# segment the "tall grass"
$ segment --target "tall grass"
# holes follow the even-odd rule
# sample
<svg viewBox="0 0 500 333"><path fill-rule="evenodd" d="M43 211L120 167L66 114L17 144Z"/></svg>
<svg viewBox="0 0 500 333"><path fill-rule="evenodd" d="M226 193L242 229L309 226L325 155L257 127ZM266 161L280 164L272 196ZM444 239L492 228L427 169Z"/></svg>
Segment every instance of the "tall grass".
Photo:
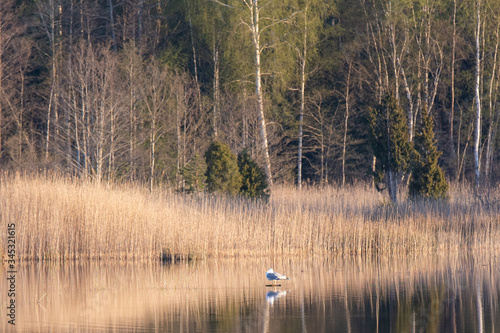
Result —
<svg viewBox="0 0 500 333"><path fill-rule="evenodd" d="M231 257L275 255L331 255L335 256L380 255L395 256L467 251L496 252L500 249L500 211L498 201L484 197L481 201L467 188L453 187L449 202L404 202L398 205L387 204L379 193L361 185L345 189L329 187L298 190L291 187L276 187L268 203L209 195L181 195L166 190L151 194L140 186L124 185L106 186L60 177L44 177L13 175L0 177L0 219L4 231L0 233L0 255L6 259L7 225L15 222L17 258L24 260L112 259L137 259Z"/></svg>

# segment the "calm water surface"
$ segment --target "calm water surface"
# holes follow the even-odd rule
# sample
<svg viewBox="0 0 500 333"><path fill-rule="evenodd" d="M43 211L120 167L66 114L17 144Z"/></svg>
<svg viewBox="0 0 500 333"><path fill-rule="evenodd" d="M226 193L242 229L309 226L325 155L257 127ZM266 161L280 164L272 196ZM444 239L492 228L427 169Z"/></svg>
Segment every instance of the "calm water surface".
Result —
<svg viewBox="0 0 500 333"><path fill-rule="evenodd" d="M409 260L363 259L335 260L316 259L253 259L219 260L168 265L136 263L105 263L27 264L19 266L16 278L16 331L7 322L6 310L8 285L6 267L2 266L0 288L2 318L0 327L3 331L36 332L122 332L384 332L489 332L500 331L500 257L435 258L427 257ZM266 287L265 271L270 267L292 278L275 287Z"/></svg>

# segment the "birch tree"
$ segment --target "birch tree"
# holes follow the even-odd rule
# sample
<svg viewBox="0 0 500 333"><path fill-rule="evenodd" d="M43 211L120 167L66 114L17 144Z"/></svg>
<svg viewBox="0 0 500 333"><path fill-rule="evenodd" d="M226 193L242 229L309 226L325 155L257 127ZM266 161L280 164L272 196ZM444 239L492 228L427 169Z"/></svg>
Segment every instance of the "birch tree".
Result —
<svg viewBox="0 0 500 333"><path fill-rule="evenodd" d="M476 186L479 186L480 180L480 147L481 125L481 53L481 46L480 42L481 36L481 0L476 0L476 17L475 40L475 105L476 109L475 124L474 156L474 160L475 180Z"/></svg>
<svg viewBox="0 0 500 333"><path fill-rule="evenodd" d="M266 176L266 180L270 189L272 188L273 180L269 153L269 149L266 119L264 105L264 96L262 82L262 66L261 57L264 51L270 48L276 37L272 35L272 28L277 25L288 22L293 13L288 17L273 17L271 10L276 5L281 8L284 8L285 4L277 5L273 0L262 3L257 0L236 0L233 2L225 2L217 0L211 0L223 6L235 10L240 17L240 24L245 27L249 33L252 44L252 48L255 80L255 90L258 108L258 120L260 131L261 150L264 157L264 169ZM269 12L269 16L262 16L264 11Z"/></svg>
<svg viewBox="0 0 500 333"><path fill-rule="evenodd" d="M345 106L344 129L343 137L342 154L342 186L345 187L345 179L346 153L347 139L348 125L349 115L351 103L350 104L351 94L351 77L352 65L353 67L352 61L348 60L348 64L347 75L345 86Z"/></svg>
<svg viewBox="0 0 500 333"><path fill-rule="evenodd" d="M42 27L45 31L50 47L50 52L51 66L50 71L51 75L50 80L50 87L49 100L47 108L46 124L45 153L45 161L47 164L49 156L50 138L51 134L53 117L58 119L59 95L59 80L60 63L62 47L62 27L61 23L62 15L62 4L55 0L46 0L46 1L38 3L38 9L40 18L42 23Z"/></svg>
<svg viewBox="0 0 500 333"><path fill-rule="evenodd" d="M323 11L326 10L326 5L320 1L306 0L304 3L298 2L297 7L300 11L295 17L296 25L298 29L297 33L292 34L300 36L295 44L291 36L292 42L296 45L292 45L297 55L298 64L300 69L299 71L300 79L299 81L300 103L298 114L298 144L297 177L297 186L300 190L302 183L303 145L303 138L304 116L305 109L306 87L308 76L308 64L315 52L316 44L318 40L319 30L323 23L321 19L323 15Z"/></svg>
<svg viewBox="0 0 500 333"><path fill-rule="evenodd" d="M182 176L182 171L186 166L187 163L197 150L197 136L200 125L205 119L201 118L196 106L197 96L197 85L195 80L190 77L185 73L176 73L171 76L171 89L172 105L175 110L175 126L176 148L176 186L179 190L185 188L184 179Z"/></svg>
<svg viewBox="0 0 500 333"><path fill-rule="evenodd" d="M499 122L498 99L498 92L500 77L498 68L500 39L500 22L498 18L500 17L500 6L496 2L488 3L489 10L485 15L485 39L485 58L483 62L488 61L490 66L483 65L483 70L489 72L490 77L487 86L487 96L488 104L486 105L488 110L486 117L486 136L484 144L486 146L484 176L485 183L491 181L492 162L495 154L495 138L497 134Z"/></svg>
<svg viewBox="0 0 500 333"><path fill-rule="evenodd" d="M306 108L307 112L305 113L304 136L307 140L307 144L304 148L304 153L314 153L319 155L319 166L318 166L311 162L311 166L319 176L320 184L327 184L329 181L329 161L332 154L332 148L335 137L336 130L335 125L335 120L336 110L333 111L323 105L325 97L322 93L316 92L314 96L310 97L308 103L310 107Z"/></svg>
<svg viewBox="0 0 500 333"><path fill-rule="evenodd" d="M143 89L144 103L143 107L148 125L149 161L149 187L152 193L155 182L156 172L156 146L159 139L163 136L165 129L165 124L163 121L166 114L169 95L169 79L167 71L155 60L151 60L147 66L145 72L145 83L142 88Z"/></svg>
<svg viewBox="0 0 500 333"><path fill-rule="evenodd" d="M125 109L124 88L121 84L118 68L118 57L109 48L101 46L95 47L82 41L67 62L65 68L61 73L61 79L64 83L61 88L61 104L68 115L68 125L57 128L54 135L55 141L61 143L53 147L61 156L70 155L65 158L68 163L68 168L85 177L90 177L99 183L105 180L113 179L120 165L118 162L126 148L125 129ZM71 148L68 152L66 145L69 144Z"/></svg>
<svg viewBox="0 0 500 333"><path fill-rule="evenodd" d="M125 85L128 114L128 151L129 159L128 163L130 172L130 178L132 181L136 180L137 176L138 161L137 146L139 142L138 131L138 126L140 118L138 107L138 103L142 98L141 92L145 92L139 87L143 86L144 73L143 72L143 61L134 42L126 44L122 53L121 62L121 69Z"/></svg>

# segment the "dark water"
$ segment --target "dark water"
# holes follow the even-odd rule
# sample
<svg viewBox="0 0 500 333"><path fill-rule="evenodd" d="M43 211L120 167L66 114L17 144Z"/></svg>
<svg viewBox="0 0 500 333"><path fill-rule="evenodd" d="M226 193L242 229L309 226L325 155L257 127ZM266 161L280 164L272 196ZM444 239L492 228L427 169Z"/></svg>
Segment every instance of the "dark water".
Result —
<svg viewBox="0 0 500 333"><path fill-rule="evenodd" d="M6 266L2 267L2 279L0 283L1 307L1 327L3 331L36 332L122 332L386 332L489 332L500 331L500 258L490 257L464 257L397 259L351 259L347 260L303 259L257 259L218 260L170 265L135 263L96 263L30 264L19 266L16 278L16 327L8 324L7 310L9 289ZM292 278L275 287L266 287L265 271L270 267Z"/></svg>

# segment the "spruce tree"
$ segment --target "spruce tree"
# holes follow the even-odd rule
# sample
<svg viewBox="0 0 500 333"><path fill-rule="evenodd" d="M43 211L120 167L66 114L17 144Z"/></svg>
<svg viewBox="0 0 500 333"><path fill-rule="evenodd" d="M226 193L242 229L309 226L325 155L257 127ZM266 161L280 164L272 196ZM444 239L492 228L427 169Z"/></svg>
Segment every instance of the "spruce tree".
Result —
<svg viewBox="0 0 500 333"><path fill-rule="evenodd" d="M408 171L412 147L409 138L408 130L405 113L398 105L394 96L389 94L384 99L381 105L376 108L370 110L369 116L371 131L371 141L373 152L376 157L376 161L375 182L378 190L388 189L390 198L393 202L397 202L398 182L404 172ZM385 184L385 188L380 186L381 182Z"/></svg>
<svg viewBox="0 0 500 333"><path fill-rule="evenodd" d="M206 188L206 174L207 166L203 157L197 152L196 152L193 157L186 165L183 169L182 172L185 182L185 190L189 192L202 191Z"/></svg>
<svg viewBox="0 0 500 333"><path fill-rule="evenodd" d="M242 177L241 194L248 197L255 198L259 197L263 197L267 194L265 192L268 186L267 185L266 176L264 172L251 157L245 148L238 156L238 163L239 171Z"/></svg>
<svg viewBox="0 0 500 333"><path fill-rule="evenodd" d="M411 165L412 175L409 187L409 193L411 197L417 197L443 199L447 197L448 185L444 173L438 165L438 159L443 153L437 150L437 142L434 137L433 122L432 117L427 114L426 110L423 110L420 123L418 125L414 141L414 151Z"/></svg>
<svg viewBox="0 0 500 333"><path fill-rule="evenodd" d="M228 145L220 142L213 142L205 153L205 159L207 167L206 173L207 181L207 187L209 192L229 193L234 195L239 193L242 183L242 179L238 169L237 158L231 151Z"/></svg>

